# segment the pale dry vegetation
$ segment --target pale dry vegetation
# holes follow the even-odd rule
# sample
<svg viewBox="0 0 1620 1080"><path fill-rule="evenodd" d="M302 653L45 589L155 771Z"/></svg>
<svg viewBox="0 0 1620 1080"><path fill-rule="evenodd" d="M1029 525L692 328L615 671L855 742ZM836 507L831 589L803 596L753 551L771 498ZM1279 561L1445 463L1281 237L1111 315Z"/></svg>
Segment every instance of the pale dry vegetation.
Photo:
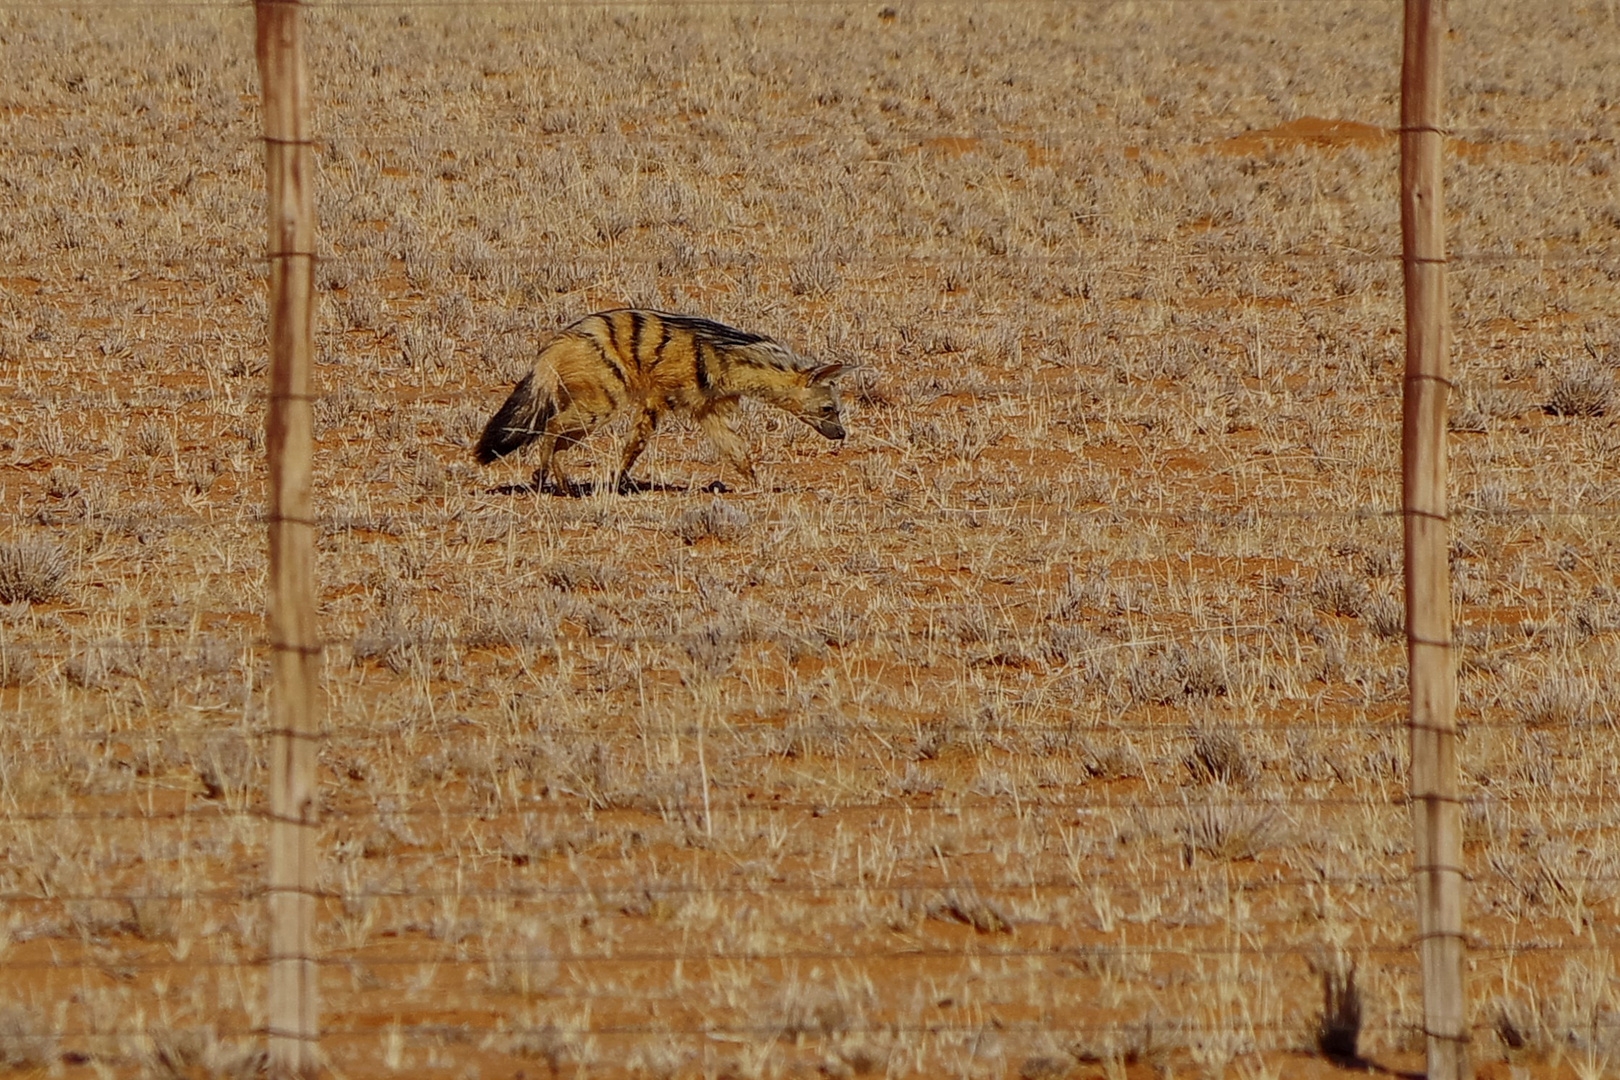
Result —
<svg viewBox="0 0 1620 1080"><path fill-rule="evenodd" d="M319 547L325 664L324 1049L346 1076L962 1076L1325 1075L1368 1058L1409 1068L1422 1044L1410 901L1397 463L1401 344L1396 188L1396 5L1123 5L318 8L309 13L320 147ZM247 1076L262 1068L264 696L262 200L249 9L0 11L0 388L0 694L8 742L0 763L0 1071ZM1453 569L1459 630L1476 1059L1546 1074L1600 1077L1619 1060L1615 710L1620 643L1614 371L1620 360L1612 9L1550 4L1529 41L1514 5L1455 4L1451 65L1457 134L1449 164L1456 344ZM643 460L655 492L562 499L528 492L520 466L478 471L467 448L545 333L587 311L627 303L698 311L845 362L849 440L835 447L775 413L749 413L763 486L712 495L721 467L693 431L662 433ZM580 475L611 463L611 431L581 450Z"/></svg>

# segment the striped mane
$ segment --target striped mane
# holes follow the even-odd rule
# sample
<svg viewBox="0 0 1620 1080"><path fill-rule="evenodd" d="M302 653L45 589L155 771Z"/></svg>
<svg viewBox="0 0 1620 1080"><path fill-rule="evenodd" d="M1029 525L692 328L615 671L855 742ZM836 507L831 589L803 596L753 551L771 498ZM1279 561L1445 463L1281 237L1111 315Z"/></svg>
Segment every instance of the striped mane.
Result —
<svg viewBox="0 0 1620 1080"><path fill-rule="evenodd" d="M735 349L734 358L745 364L777 371L804 371L815 367L813 363L770 337L745 331L711 320L700 317L657 312L668 325L684 329L721 347Z"/></svg>

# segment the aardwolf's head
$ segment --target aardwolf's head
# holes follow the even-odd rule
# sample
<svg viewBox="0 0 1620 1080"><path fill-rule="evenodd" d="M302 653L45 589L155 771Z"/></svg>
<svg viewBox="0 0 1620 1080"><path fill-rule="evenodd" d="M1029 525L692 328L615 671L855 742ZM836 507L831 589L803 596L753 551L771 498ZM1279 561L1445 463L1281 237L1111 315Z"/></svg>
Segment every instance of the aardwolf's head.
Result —
<svg viewBox="0 0 1620 1080"><path fill-rule="evenodd" d="M843 370L844 364L832 363L804 372L797 373L803 380L802 385L795 385L782 405L828 439L841 440L846 436L842 425L837 394L833 381Z"/></svg>

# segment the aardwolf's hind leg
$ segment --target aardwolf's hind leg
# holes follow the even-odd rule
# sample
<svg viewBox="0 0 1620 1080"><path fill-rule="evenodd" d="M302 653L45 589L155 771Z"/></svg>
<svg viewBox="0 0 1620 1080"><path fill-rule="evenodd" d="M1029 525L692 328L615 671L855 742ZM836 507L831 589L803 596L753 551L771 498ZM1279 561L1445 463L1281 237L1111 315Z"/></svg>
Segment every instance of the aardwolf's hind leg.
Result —
<svg viewBox="0 0 1620 1080"><path fill-rule="evenodd" d="M543 492L547 490L546 483L549 476L558 492L567 495L576 495L575 489L562 470L556 456L575 444L580 436L577 432L562 432L550 427L542 437L537 455L538 464L533 475L532 484L536 491Z"/></svg>
<svg viewBox="0 0 1620 1080"><path fill-rule="evenodd" d="M548 475L551 471L556 448L557 437L555 432L548 429L541 437L537 454L538 464L532 476L532 486L536 492L544 492Z"/></svg>
<svg viewBox="0 0 1620 1080"><path fill-rule="evenodd" d="M570 497L577 497L583 493L565 475L557 458L562 453L578 444L588 433L588 428L573 428L565 430L557 431L554 436L554 448L549 458L549 472L558 491Z"/></svg>

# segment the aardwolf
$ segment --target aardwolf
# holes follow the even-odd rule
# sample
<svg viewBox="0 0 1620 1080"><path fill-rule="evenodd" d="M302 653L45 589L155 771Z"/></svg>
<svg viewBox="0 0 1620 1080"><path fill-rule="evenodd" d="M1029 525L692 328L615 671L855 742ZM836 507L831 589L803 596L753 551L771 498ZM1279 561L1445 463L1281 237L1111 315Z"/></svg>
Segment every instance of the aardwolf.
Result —
<svg viewBox="0 0 1620 1080"><path fill-rule="evenodd" d="M680 410L692 415L721 453L751 482L756 479L745 442L730 425L742 396L757 398L795 415L830 440L845 438L834 382L843 364L816 365L773 340L702 318L636 309L616 309L587 316L562 330L541 352L532 367L484 429L475 451L478 462L488 464L539 438L541 442L535 485L542 488L549 472L564 493L574 490L555 462L555 455L579 442L600 423L622 412L634 413L634 428L614 480L620 493L638 489L628 474L665 412Z"/></svg>

